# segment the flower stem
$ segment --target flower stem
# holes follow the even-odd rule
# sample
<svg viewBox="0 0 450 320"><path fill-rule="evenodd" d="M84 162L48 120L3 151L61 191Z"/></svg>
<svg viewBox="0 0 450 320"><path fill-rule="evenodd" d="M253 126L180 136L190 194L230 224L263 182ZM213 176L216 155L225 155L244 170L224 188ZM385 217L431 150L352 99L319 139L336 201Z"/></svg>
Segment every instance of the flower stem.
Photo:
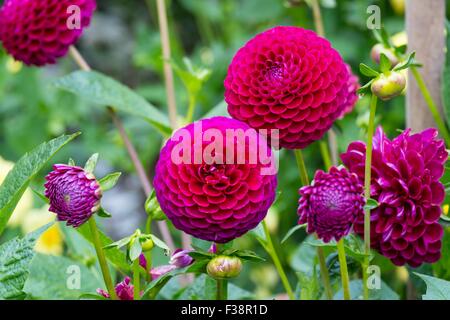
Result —
<svg viewBox="0 0 450 320"><path fill-rule="evenodd" d="M346 259L344 243L344 239L342 238L337 242L338 255L340 267L342 285L344 296L344 300L350 300L351 298L350 293L349 282L349 278Z"/></svg>
<svg viewBox="0 0 450 320"><path fill-rule="evenodd" d="M371 177L372 152L376 110L377 104L377 97L372 94L370 104L370 114L368 128L368 134L366 152L365 167L364 190L364 194L366 201L370 199ZM370 225L371 221L370 214L370 209L366 209L364 219L364 242L365 254L363 266L363 284L364 298L367 300L369 296L369 293L367 285L367 269L369 265L370 250L371 246L370 231Z"/></svg>
<svg viewBox="0 0 450 320"><path fill-rule="evenodd" d="M325 255L321 247L317 247L317 253L321 274L321 275L327 298L331 300L333 296L329 275L325 259ZM300 175L301 181L303 186L309 185L309 178L307 173L306 166L302 152L300 149L294 150L295 154Z"/></svg>
<svg viewBox="0 0 450 320"><path fill-rule="evenodd" d="M281 263L277 253L274 247L272 239L267 225L265 221L263 219L262 224L266 239L266 244L265 248L268 253L271 257L277 270L283 285L288 295L290 300L295 300L295 295L289 282L286 274Z"/></svg>
<svg viewBox="0 0 450 320"><path fill-rule="evenodd" d="M313 14L315 26L316 31L318 35L324 37L325 35L325 33L323 21L321 13L320 5L318 1L319 0L312 0L311 3Z"/></svg>
<svg viewBox="0 0 450 320"><path fill-rule="evenodd" d="M139 268L140 268L139 262L139 258L133 261L133 285L134 287L133 292L134 300L140 300L140 272Z"/></svg>
<svg viewBox="0 0 450 320"><path fill-rule="evenodd" d="M110 296L112 300L117 300L117 297L109 269L102 247L100 240L98 231L94 216L89 219L89 225L94 245L98 258L103 277L106 287Z"/></svg>
<svg viewBox="0 0 450 320"><path fill-rule="evenodd" d="M327 170L332 166L332 162L331 159L327 142L325 140L321 140L319 144L321 152L322 157L324 162L325 167Z"/></svg>
<svg viewBox="0 0 450 320"><path fill-rule="evenodd" d="M443 137L447 146L450 147L450 135L446 125L442 119L437 106L432 97L428 89L422 76L415 66L411 66L410 69L424 98L435 121L438 127L440 133Z"/></svg>
<svg viewBox="0 0 450 320"><path fill-rule="evenodd" d="M228 298L228 281L224 279L216 279L216 300L227 300ZM216 251L219 255L223 250L222 244L216 243Z"/></svg>

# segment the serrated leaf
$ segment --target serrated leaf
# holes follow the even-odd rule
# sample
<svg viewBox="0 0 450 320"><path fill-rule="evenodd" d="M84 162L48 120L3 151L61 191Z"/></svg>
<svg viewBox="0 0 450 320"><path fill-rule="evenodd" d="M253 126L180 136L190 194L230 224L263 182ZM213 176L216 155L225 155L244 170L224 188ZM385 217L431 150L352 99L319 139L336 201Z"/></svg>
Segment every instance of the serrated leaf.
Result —
<svg viewBox="0 0 450 320"><path fill-rule="evenodd" d="M373 78L374 77L378 77L380 73L373 69L369 66L361 62L359 68L361 73L366 76L369 77Z"/></svg>
<svg viewBox="0 0 450 320"><path fill-rule="evenodd" d="M76 94L98 105L114 107L123 112L143 118L151 124L165 136L169 136L172 133L167 116L143 98L127 87L113 79L97 72L91 71L76 71L54 82L54 85L59 88Z"/></svg>
<svg viewBox="0 0 450 320"><path fill-rule="evenodd" d="M35 254L33 249L37 240L43 232L44 232L49 228L51 224L48 224L22 238L15 238L5 243L0 246L0 300L5 299L17 299L24 296L23 287L28 276L29 272L29 265Z"/></svg>
<svg viewBox="0 0 450 320"><path fill-rule="evenodd" d="M306 227L308 225L304 224L299 225L295 226L289 230L282 240L281 243L282 244L286 241L297 231L301 229Z"/></svg>
<svg viewBox="0 0 450 320"><path fill-rule="evenodd" d="M31 181L46 164L60 149L80 134L78 133L71 135L64 135L50 141L43 143L30 152L25 154L15 165L11 171L9 172L2 185L0 185L0 235L1 235L17 204Z"/></svg>
<svg viewBox="0 0 450 320"><path fill-rule="evenodd" d="M99 155L98 153L94 153L87 161L84 167L84 170L89 173L93 173L95 169L96 165L98 161Z"/></svg>
<svg viewBox="0 0 450 320"><path fill-rule="evenodd" d="M105 255L108 260L119 269L123 272L128 272L130 269L129 265L127 261L125 253L117 248L110 248L109 250L105 250ZM76 229L85 239L92 243L93 243L92 236L88 224L84 224ZM99 234L101 245L104 248L108 246L114 242L111 239L99 230Z"/></svg>
<svg viewBox="0 0 450 320"><path fill-rule="evenodd" d="M418 276L426 283L427 287L427 291L422 297L423 300L450 300L450 282L441 279L426 275L414 272L414 274Z"/></svg>
<svg viewBox="0 0 450 320"><path fill-rule="evenodd" d="M117 172L109 174L98 181L100 185L101 190L103 191L107 191L113 188L117 183L121 175L121 172Z"/></svg>
<svg viewBox="0 0 450 320"><path fill-rule="evenodd" d="M96 277L91 270L79 262L73 260L65 257L48 255L37 254L30 265L30 273L23 290L34 299L54 300L73 299L78 299L83 293L94 292L98 288L104 287L103 283L100 278Z"/></svg>

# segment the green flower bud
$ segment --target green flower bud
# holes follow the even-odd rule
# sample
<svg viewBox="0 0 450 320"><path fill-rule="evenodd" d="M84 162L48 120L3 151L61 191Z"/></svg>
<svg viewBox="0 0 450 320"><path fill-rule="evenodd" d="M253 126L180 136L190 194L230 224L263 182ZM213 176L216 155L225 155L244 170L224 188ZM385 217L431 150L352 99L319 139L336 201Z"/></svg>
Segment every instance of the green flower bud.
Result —
<svg viewBox="0 0 450 320"><path fill-rule="evenodd" d="M149 239L146 239L142 242L141 243L142 250L145 252L152 250L154 246L154 243L152 239L151 238L147 238Z"/></svg>
<svg viewBox="0 0 450 320"><path fill-rule="evenodd" d="M152 219L153 220L160 221L165 220L166 217L159 204L153 191L152 193L146 201L145 204L145 209L147 213Z"/></svg>
<svg viewBox="0 0 450 320"><path fill-rule="evenodd" d="M406 79L404 75L400 72L391 71L387 74L381 74L379 77L375 79L371 86L371 90L373 94L374 94L379 98L384 101L389 100L401 94L405 88L406 84Z"/></svg>
<svg viewBox="0 0 450 320"><path fill-rule="evenodd" d="M380 63L380 59L382 52L388 58L392 66L396 66L399 62L398 58L397 58L392 50L388 48L384 47L385 46L381 44L377 44L372 48L371 52L371 56L372 60L378 64Z"/></svg>
<svg viewBox="0 0 450 320"><path fill-rule="evenodd" d="M242 269L242 264L241 260L237 257L233 256L229 256L219 255L210 260L207 266L207 271L208 275L215 279L229 279L237 277L240 273Z"/></svg>

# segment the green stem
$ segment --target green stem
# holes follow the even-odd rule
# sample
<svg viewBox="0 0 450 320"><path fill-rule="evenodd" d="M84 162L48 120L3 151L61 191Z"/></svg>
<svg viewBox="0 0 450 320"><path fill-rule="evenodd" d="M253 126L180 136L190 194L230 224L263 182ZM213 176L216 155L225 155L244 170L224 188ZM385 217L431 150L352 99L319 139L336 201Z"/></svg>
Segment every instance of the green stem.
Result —
<svg viewBox="0 0 450 320"><path fill-rule="evenodd" d="M370 104L370 113L368 129L368 135L366 151L365 167L364 190L364 194L366 201L370 198L371 176L372 153L373 143L373 138L375 123L375 119L377 103L377 97L372 94ZM364 298L367 300L369 297L369 291L367 285L367 269L369 265L370 249L371 245L370 232L370 209L366 209L364 219L364 242L365 254L363 266L363 284Z"/></svg>
<svg viewBox="0 0 450 320"><path fill-rule="evenodd" d="M266 239L266 244L265 248L268 253L271 257L277 270L283 285L288 295L290 300L295 300L295 295L289 282L286 274L281 263L273 244L273 243L269 230L265 221L263 219L262 224Z"/></svg>
<svg viewBox="0 0 450 320"><path fill-rule="evenodd" d="M321 247L317 247L317 252L322 279L325 290L326 295L329 300L331 300L333 296L328 269L326 265L325 255ZM303 186L309 185L309 178L307 173L306 166L302 152L300 149L295 149L295 154L300 175L301 181Z"/></svg>
<svg viewBox="0 0 450 320"><path fill-rule="evenodd" d="M350 300L351 298L350 294L349 281L349 277L348 273L346 257L345 252L344 242L343 237L337 244L339 262L340 266L341 277L342 285L344 296L344 300Z"/></svg>
<svg viewBox="0 0 450 320"><path fill-rule="evenodd" d="M196 100L195 98L191 93L189 96L189 103L188 110L186 116L186 121L187 123L191 123L193 119L196 104Z"/></svg>
<svg viewBox="0 0 450 320"><path fill-rule="evenodd" d="M326 169L328 170L332 165L331 157L330 154L327 142L325 141L327 140L321 140L319 144L321 153L324 163Z"/></svg>
<svg viewBox="0 0 450 320"><path fill-rule="evenodd" d="M134 300L140 300L140 271L139 258L133 261L133 284L134 288L133 292Z"/></svg>
<svg viewBox="0 0 450 320"><path fill-rule="evenodd" d="M216 279L216 300L227 300L228 298L228 281L224 279ZM223 246L222 244L216 243L216 250L219 255L223 250Z"/></svg>
<svg viewBox="0 0 450 320"><path fill-rule="evenodd" d="M92 238L97 255L105 284L111 299L117 300L117 297L109 269L102 247L100 240L98 231L94 216L89 219L89 225L92 236Z"/></svg>
<svg viewBox="0 0 450 320"><path fill-rule="evenodd" d="M438 127L440 133L443 137L446 143L447 147L450 147L450 135L446 125L442 119L437 106L434 101L426 85L422 76L415 66L411 66L410 69L424 98L435 121Z"/></svg>

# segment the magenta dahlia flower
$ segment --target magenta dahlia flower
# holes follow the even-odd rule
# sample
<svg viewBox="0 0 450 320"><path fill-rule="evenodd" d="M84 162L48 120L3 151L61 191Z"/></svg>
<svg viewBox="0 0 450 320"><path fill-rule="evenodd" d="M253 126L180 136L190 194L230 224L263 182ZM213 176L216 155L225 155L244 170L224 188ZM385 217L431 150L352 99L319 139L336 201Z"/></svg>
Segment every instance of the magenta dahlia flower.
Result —
<svg viewBox="0 0 450 320"><path fill-rule="evenodd" d="M300 196L298 210L299 220L299 224L307 223L307 232L312 233L316 232L319 238L328 243L333 238L337 241L348 234L357 218L364 215L364 209L365 200L363 196L363 186L358 180L357 175L349 172L344 168L340 169L333 167L327 173L321 170L317 171L312 184L307 186L303 186L299 191Z"/></svg>
<svg viewBox="0 0 450 320"><path fill-rule="evenodd" d="M225 89L225 99L228 105L228 111L232 117L245 122L254 128L279 129L280 146L291 149L302 148L321 138L354 98L355 93L349 93L348 84L350 75L345 63L337 51L331 47L329 41L318 36L312 31L296 27L283 27L273 28L257 35L238 51L229 67L227 76L224 83Z"/></svg>
<svg viewBox="0 0 450 320"><path fill-rule="evenodd" d="M395 265L402 265L406 263L415 268L425 262L432 263L440 259L443 231L438 221L441 214L441 205L445 196L444 186L439 180L444 172L444 164L448 157L444 142L437 138L438 132L432 128L416 134L412 134L409 128L393 140L388 140L381 127L377 129L373 142L372 177L371 182L371 198L378 200L379 206L371 211L371 241L372 247L391 260ZM347 152L341 155L342 160L349 170L357 174L362 182L364 178L365 159L366 145L362 142L354 142L349 145ZM358 234L363 235L364 222L362 217L356 221L354 229Z"/></svg>
<svg viewBox="0 0 450 320"><path fill-rule="evenodd" d="M75 166L71 166L63 164L57 164L52 167L55 169L46 176L45 191L45 195L49 200L50 206L49 211L56 213L58 221L66 221L68 226L78 227L87 221L93 214L99 210L102 193L100 186L93 174L85 172L83 168Z"/></svg>
<svg viewBox="0 0 450 320"><path fill-rule="evenodd" d="M350 65L346 64L347 69L350 75L347 84L347 88L348 92L347 101L345 107L344 106L341 116L338 118L342 118L348 113L352 112L358 100L358 96L357 91L360 88L359 79L356 75L354 75L351 69Z"/></svg>
<svg viewBox="0 0 450 320"><path fill-rule="evenodd" d="M3 44L4 49L17 60L23 62L28 65L33 65L40 66L55 63L57 58L65 56L70 46L76 42L81 35L83 31L90 23L91 17L96 7L96 0L5 0L0 12L0 40Z"/></svg>
<svg viewBox="0 0 450 320"><path fill-rule="evenodd" d="M134 300L134 287L131 283L131 279L129 277L125 277L125 279L121 282L116 285L115 290L116 293L119 300ZM102 289L97 289L97 293L98 293L104 297L109 299L110 297L109 293L106 291Z"/></svg>
<svg viewBox="0 0 450 320"><path fill-rule="evenodd" d="M221 243L225 243L244 234L255 227L265 217L270 206L274 202L277 182L275 173L267 174L266 169L271 166L261 156L261 149L270 159L272 155L266 139L245 123L225 117L216 117L196 122L178 130L162 149L156 168L154 183L156 195L162 209L175 227L200 239ZM212 151L209 157L207 151Z"/></svg>

